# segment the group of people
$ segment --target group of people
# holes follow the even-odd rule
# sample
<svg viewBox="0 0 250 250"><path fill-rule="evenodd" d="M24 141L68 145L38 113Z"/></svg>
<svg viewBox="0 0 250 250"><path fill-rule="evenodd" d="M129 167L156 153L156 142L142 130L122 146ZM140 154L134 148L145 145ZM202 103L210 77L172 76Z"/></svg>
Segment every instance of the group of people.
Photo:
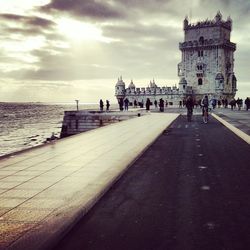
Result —
<svg viewBox="0 0 250 250"><path fill-rule="evenodd" d="M211 106L214 110L218 105L218 109L222 107L227 108L229 104L230 105L232 110L236 108L236 105L240 111L243 106L243 100L239 98L236 100L233 98L229 103L226 98L224 99L217 100L213 98L209 101L207 95L202 99L197 102L193 100L191 96L189 97L185 100L179 102L179 106L180 108L185 107L189 110L192 106L192 111L195 106L198 107L198 106L203 107L207 105L207 107ZM161 97L158 103L157 99L154 102L155 109L157 109L159 105L159 110L160 112L164 112L164 107L168 107L168 101L166 100L164 101ZM128 110L129 105L131 105L129 102L128 98L123 99L125 100L121 99L119 101L119 108L121 111L126 110ZM250 98L247 97L244 102L247 112L250 108ZM150 107L153 103L151 102L149 98L147 98L145 105L146 106L146 110L149 111ZM142 102L138 102L134 99L134 107L137 107L138 104L140 108L143 108L144 104L142 99ZM99 103L100 107L100 111L104 111L104 103L102 99L101 98ZM110 107L110 103L109 100L106 100L106 111L109 111Z"/></svg>
<svg viewBox="0 0 250 250"><path fill-rule="evenodd" d="M104 103L102 99L101 98L99 102L100 110L100 111L104 111ZM109 100L106 100L106 111L109 111L110 105L110 104Z"/></svg>
<svg viewBox="0 0 250 250"><path fill-rule="evenodd" d="M195 103L192 97L190 96L189 95L186 101L185 99L185 105L187 109L187 116L189 116L193 114L193 109L195 105ZM208 112L209 108L209 100L207 95L205 95L203 99L200 101L200 105L202 108L202 116L204 116L204 113L207 112ZM192 119L188 120L191 121L191 120Z"/></svg>

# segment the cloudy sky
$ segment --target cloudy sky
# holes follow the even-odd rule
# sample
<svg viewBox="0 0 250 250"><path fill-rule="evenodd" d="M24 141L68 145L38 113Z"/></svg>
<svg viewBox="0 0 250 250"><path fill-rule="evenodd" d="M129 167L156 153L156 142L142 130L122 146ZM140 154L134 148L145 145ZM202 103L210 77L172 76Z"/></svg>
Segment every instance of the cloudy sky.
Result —
<svg viewBox="0 0 250 250"><path fill-rule="evenodd" d="M250 83L249 79L250 63L250 0L244 0L104 0L0 0L0 101L34 101L71 102L78 98L82 102L98 102L99 98L114 100L114 87L118 77L122 75L127 85L132 78L137 87L148 85L149 81L154 78L159 86L168 86L178 83L177 70L177 65L180 61L181 55L177 44L184 40L182 26L184 17L188 15L192 22L208 19L213 19L219 9L225 19L230 15L233 20L233 29L231 41L237 43L237 50L235 54L235 71L238 81L238 95L244 98L250 95Z"/></svg>

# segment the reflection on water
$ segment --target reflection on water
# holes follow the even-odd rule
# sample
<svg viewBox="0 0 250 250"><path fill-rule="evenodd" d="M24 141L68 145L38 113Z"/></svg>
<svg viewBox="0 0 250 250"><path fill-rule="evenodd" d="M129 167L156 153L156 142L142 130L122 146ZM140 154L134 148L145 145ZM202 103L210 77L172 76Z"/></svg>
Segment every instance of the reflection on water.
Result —
<svg viewBox="0 0 250 250"><path fill-rule="evenodd" d="M42 144L47 138L51 136L53 131L59 138L63 118L64 110L75 110L77 105L67 105L35 103L0 103L0 156L38 145ZM98 105L95 104L91 105L80 105L80 109L98 109Z"/></svg>

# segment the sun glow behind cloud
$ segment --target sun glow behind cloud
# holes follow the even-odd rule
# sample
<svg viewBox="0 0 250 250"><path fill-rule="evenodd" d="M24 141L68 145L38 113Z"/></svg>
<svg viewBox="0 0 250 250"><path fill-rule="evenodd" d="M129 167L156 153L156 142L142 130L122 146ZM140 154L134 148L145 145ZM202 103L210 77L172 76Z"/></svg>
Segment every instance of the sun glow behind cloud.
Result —
<svg viewBox="0 0 250 250"><path fill-rule="evenodd" d="M108 43L112 40L103 36L102 33L101 29L98 28L92 24L88 23L85 23L78 21L66 18L63 18L58 21L58 26L59 32L70 39L74 40L75 41L96 41Z"/></svg>

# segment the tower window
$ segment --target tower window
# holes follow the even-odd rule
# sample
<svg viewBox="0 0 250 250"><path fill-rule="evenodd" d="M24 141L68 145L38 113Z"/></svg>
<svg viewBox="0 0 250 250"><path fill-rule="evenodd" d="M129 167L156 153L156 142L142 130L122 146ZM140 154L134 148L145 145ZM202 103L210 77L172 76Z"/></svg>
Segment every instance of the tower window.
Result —
<svg viewBox="0 0 250 250"><path fill-rule="evenodd" d="M201 65L197 65L197 70L203 70L203 66Z"/></svg>
<svg viewBox="0 0 250 250"><path fill-rule="evenodd" d="M198 85L202 85L203 83L202 78L199 78L198 81Z"/></svg>
<svg viewBox="0 0 250 250"><path fill-rule="evenodd" d="M198 52L198 57L203 57L203 50L199 51Z"/></svg>
<svg viewBox="0 0 250 250"><path fill-rule="evenodd" d="M202 35L199 39L199 42L202 46L204 43L204 37Z"/></svg>

